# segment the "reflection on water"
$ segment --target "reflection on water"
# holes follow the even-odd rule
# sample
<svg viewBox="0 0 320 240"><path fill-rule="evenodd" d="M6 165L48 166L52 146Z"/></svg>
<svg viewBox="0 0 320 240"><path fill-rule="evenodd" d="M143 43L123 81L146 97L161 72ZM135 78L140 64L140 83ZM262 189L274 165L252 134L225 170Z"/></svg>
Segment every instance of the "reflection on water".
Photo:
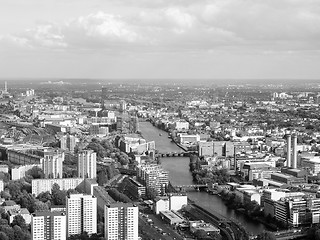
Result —
<svg viewBox="0 0 320 240"><path fill-rule="evenodd" d="M229 209L224 203L219 196L215 195L211 195L205 192L198 192L188 192L188 197L195 202L206 209L210 211L211 210L220 214L225 217L230 219L234 219L243 225L250 233L257 234L261 232L265 229L263 225L252 220L245 216L241 214L237 214L234 210ZM189 158L183 157L173 157L171 158L162 158L161 163L164 169L169 171L170 181L175 185L187 185L192 183L192 177L189 171Z"/></svg>
<svg viewBox="0 0 320 240"><path fill-rule="evenodd" d="M210 211L211 210L217 212L227 218L232 218L241 223L250 233L257 234L261 232L265 229L263 225L256 222L246 217L241 214L237 214L234 210L228 209L222 200L218 196L214 195L210 195L205 192L188 192L188 197L194 201L201 206ZM161 158L161 164L165 170L169 171L169 177L171 182L175 185L185 185L192 184L192 176L189 170L189 158L183 157L170 157L166 158ZM140 130L144 138L148 141L155 141L157 149L161 152L179 152L182 150L169 140L167 133L163 131L158 129L148 122L140 123Z"/></svg>

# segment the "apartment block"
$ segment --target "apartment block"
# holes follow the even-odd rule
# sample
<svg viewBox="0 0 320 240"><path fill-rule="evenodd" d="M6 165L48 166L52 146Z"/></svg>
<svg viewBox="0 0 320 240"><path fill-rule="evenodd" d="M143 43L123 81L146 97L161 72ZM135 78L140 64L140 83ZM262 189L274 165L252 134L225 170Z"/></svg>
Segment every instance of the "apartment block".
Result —
<svg viewBox="0 0 320 240"><path fill-rule="evenodd" d="M67 135L62 136L60 139L60 145L61 149L65 150L69 150L70 152L74 152L74 149L76 145L77 138L75 136L67 134Z"/></svg>
<svg viewBox="0 0 320 240"><path fill-rule="evenodd" d="M33 165L16 166L11 169L11 180L18 180L24 177L26 172L34 167L38 167L41 168L41 164L31 164Z"/></svg>
<svg viewBox="0 0 320 240"><path fill-rule="evenodd" d="M66 216L64 213L58 212L53 212L46 211L42 212L36 212L32 214L31 219L31 231L32 239L35 240L66 240Z"/></svg>
<svg viewBox="0 0 320 240"><path fill-rule="evenodd" d="M33 179L31 185L32 183L32 194L35 194L33 195L38 196L40 193L48 191L51 192L52 187L55 183L59 185L60 189L61 190L65 190L74 189L80 185L83 181L83 178L61 178L59 179Z"/></svg>
<svg viewBox="0 0 320 240"><path fill-rule="evenodd" d="M162 165L154 164L146 164L144 165L139 165L137 168L137 179L146 186L146 190L148 193L148 190L152 189L156 190L159 194L161 194L165 193L166 188L169 182L168 177L168 172L164 170L161 166Z"/></svg>
<svg viewBox="0 0 320 240"><path fill-rule="evenodd" d="M96 177L96 153L92 150L84 150L78 153L78 177L81 178L90 178L95 179Z"/></svg>
<svg viewBox="0 0 320 240"><path fill-rule="evenodd" d="M91 195L77 194L71 194L66 197L66 202L67 224L67 233L68 237L72 235L79 234L86 232L90 235L96 233L97 233L97 198Z"/></svg>
<svg viewBox="0 0 320 240"><path fill-rule="evenodd" d="M64 154L65 153L54 150L50 150L52 151L44 151L44 157L45 158L41 159L41 165L46 178L62 178L63 176L63 168Z"/></svg>
<svg viewBox="0 0 320 240"><path fill-rule="evenodd" d="M138 216L139 214L138 207L132 204L128 203L113 203L115 204L106 205L104 210L105 224L105 235L104 237L108 240L138 240Z"/></svg>

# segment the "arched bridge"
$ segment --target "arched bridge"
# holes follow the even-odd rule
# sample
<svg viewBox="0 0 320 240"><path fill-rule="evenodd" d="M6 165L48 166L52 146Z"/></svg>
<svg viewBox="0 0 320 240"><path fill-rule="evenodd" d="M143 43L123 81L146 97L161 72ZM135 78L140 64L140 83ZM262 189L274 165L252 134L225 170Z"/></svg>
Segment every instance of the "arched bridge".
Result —
<svg viewBox="0 0 320 240"><path fill-rule="evenodd" d="M160 152L156 154L156 157L189 157L191 153L192 154L197 154L197 152L195 151L187 151L183 152L165 152L167 153Z"/></svg>

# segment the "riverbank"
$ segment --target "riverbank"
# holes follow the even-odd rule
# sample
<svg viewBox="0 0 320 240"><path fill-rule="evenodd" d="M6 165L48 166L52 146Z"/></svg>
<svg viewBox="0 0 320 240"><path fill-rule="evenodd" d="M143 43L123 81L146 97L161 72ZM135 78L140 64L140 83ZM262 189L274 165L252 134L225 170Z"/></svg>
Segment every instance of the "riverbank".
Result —
<svg viewBox="0 0 320 240"><path fill-rule="evenodd" d="M194 191L192 192L187 192L187 197L203 208L210 212L217 213L221 215L227 219L232 219L236 222L241 224L250 234L256 235L264 231L265 229L264 225L263 225L258 222L248 218L242 214L235 211L227 207L219 196L215 195L211 195L206 192L200 192ZM191 173L189 170L189 164L190 160L189 157L167 157L165 158L161 158L161 164L163 168L169 172L169 178L170 182L174 185L190 185L194 184ZM166 132L155 127L149 122L142 122L140 125L140 130L142 134L147 141L155 141L156 145L156 149L163 152L176 152L180 151L180 148L168 138ZM162 136L159 136L160 132Z"/></svg>

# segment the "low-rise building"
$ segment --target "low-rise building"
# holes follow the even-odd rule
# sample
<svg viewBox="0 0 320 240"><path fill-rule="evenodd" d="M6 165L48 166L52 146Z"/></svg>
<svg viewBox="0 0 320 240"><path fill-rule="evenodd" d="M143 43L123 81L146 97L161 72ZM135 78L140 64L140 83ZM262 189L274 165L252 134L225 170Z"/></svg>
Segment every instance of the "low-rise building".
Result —
<svg viewBox="0 0 320 240"><path fill-rule="evenodd" d="M4 210L5 214L6 213L10 210L12 210L19 211L21 208L22 207L15 202L11 200L6 200L8 201L3 202L0 208Z"/></svg>
<svg viewBox="0 0 320 240"><path fill-rule="evenodd" d="M182 207L187 205L188 203L188 198L186 194L170 194L169 197L169 206L170 210L174 210L175 211L181 210Z"/></svg>
<svg viewBox="0 0 320 240"><path fill-rule="evenodd" d="M301 158L301 164L303 168L308 169L311 174L316 175L319 173L320 173L320 157L318 156L311 156L309 157L305 157Z"/></svg>
<svg viewBox="0 0 320 240"><path fill-rule="evenodd" d="M33 179L31 185L32 183L32 194L35 194L33 195L38 196L40 193L48 191L51 192L52 187L54 184L58 184L60 188L60 190L65 190L74 189L78 187L83 181L85 179L81 178L62 178L58 179Z"/></svg>
<svg viewBox="0 0 320 240"><path fill-rule="evenodd" d="M298 227L302 225L311 224L315 224L320 223L320 199L314 198L307 196L301 196L297 196L281 198L282 199L276 200L264 199L264 214L265 216L269 215L276 218L277 220L282 222L290 227Z"/></svg>
<svg viewBox="0 0 320 240"><path fill-rule="evenodd" d="M237 187L234 192L235 192L236 196L238 196L241 200L242 203L247 203L255 201L256 202L260 205L261 203L261 195L260 191L253 186L251 185L242 185L238 187Z"/></svg>
<svg viewBox="0 0 320 240"><path fill-rule="evenodd" d="M190 221L190 230L193 234L194 233L199 230L202 230L208 234L211 233L215 233L220 234L220 230L216 227L209 223L206 223L202 221Z"/></svg>
<svg viewBox="0 0 320 240"><path fill-rule="evenodd" d="M200 141L200 135L191 135L183 134L179 134L178 137L179 143L182 144L194 144Z"/></svg>
<svg viewBox="0 0 320 240"><path fill-rule="evenodd" d="M41 164L32 164L30 165L20 165L14 166L11 170L11 180L18 180L24 177L25 177L26 172L34 167L38 167L41 168Z"/></svg>
<svg viewBox="0 0 320 240"><path fill-rule="evenodd" d="M170 211L166 210L168 211L162 211L160 212L160 216L162 219L163 220L167 223L171 225L173 225L181 223L185 221L185 220L180 214L175 211Z"/></svg>
<svg viewBox="0 0 320 240"><path fill-rule="evenodd" d="M154 199L153 209L156 214L159 214L159 212L164 211L172 211L170 210L176 211L180 210L182 207L187 205L187 200L188 202L187 195L183 194L170 194L169 196L165 196L161 197L159 196Z"/></svg>
<svg viewBox="0 0 320 240"><path fill-rule="evenodd" d="M291 175L280 173L273 173L272 172L271 177L272 180L287 184L301 184L306 183L306 179L303 177L295 177Z"/></svg>
<svg viewBox="0 0 320 240"><path fill-rule="evenodd" d="M170 210L170 206L169 197L165 196L163 197L157 196L154 200L153 208L155 213L158 214L162 211L168 211Z"/></svg>
<svg viewBox="0 0 320 240"><path fill-rule="evenodd" d="M16 209L11 209L7 211L7 212L9 216L9 223L11 224L13 221L15 216L19 215L23 217L25 221L26 224L30 224L31 222L31 215L27 208L22 208L18 210Z"/></svg>
<svg viewBox="0 0 320 240"><path fill-rule="evenodd" d="M127 185L127 190L132 197L136 199L143 198L146 196L146 187L134 179L130 177L128 177L123 180L123 183Z"/></svg>
<svg viewBox="0 0 320 240"><path fill-rule="evenodd" d="M9 166L5 164L1 164L0 167L0 172L9 173Z"/></svg>

